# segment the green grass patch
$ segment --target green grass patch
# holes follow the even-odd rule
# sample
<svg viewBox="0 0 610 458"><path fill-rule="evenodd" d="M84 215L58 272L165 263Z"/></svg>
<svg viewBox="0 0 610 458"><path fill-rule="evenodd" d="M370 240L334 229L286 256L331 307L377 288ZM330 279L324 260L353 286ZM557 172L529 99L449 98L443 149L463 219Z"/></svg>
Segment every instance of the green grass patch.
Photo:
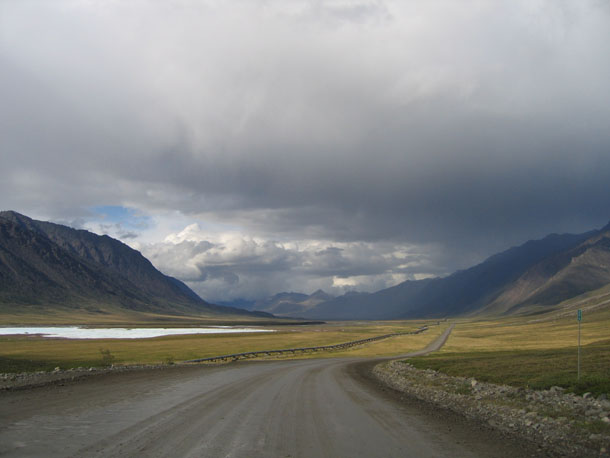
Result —
<svg viewBox="0 0 610 458"><path fill-rule="evenodd" d="M60 365L60 361L56 360L39 360L23 358L16 358L0 357L0 373L15 373L39 371L51 371Z"/></svg>
<svg viewBox="0 0 610 458"><path fill-rule="evenodd" d="M547 389L553 386L559 386L577 394L588 392L598 395L602 393L610 393L610 339L583 346L581 350L581 378L577 381L577 348L573 347L538 350L512 350L439 353L411 359L408 362L419 369L433 369L454 376L473 377L481 381L537 389Z"/></svg>
<svg viewBox="0 0 610 458"><path fill-rule="evenodd" d="M44 371L48 372L53 370L58 367L61 369L70 369L94 367L108 367L113 365L116 361L116 357L109 348L98 347L96 352L92 347L87 353L73 355L69 359L60 354L52 355L37 354L35 359L25 356L12 356L0 355L0 373L14 373ZM173 364L173 357L167 357L164 362L167 364Z"/></svg>
<svg viewBox="0 0 610 458"><path fill-rule="evenodd" d="M62 358L34 359L26 358L16 358L0 356L0 373L11 373L34 372L41 371L50 372L58 367L63 370L70 369L96 367L109 367L112 363L112 355L104 355L100 354L95 358L81 358L69 360Z"/></svg>

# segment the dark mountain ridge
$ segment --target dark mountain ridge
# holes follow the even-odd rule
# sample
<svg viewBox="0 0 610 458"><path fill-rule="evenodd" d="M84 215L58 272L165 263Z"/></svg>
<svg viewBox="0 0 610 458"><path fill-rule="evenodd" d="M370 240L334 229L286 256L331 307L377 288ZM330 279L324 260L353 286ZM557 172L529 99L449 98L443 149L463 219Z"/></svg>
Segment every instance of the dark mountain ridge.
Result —
<svg viewBox="0 0 610 458"><path fill-rule="evenodd" d="M285 316L313 319L390 319L468 315L483 313L493 315L527 313L530 306L551 308L562 301L610 284L610 223L602 229L579 234L552 234L542 239L530 241L492 256L474 267L458 271L446 277L407 282L373 293L349 293L335 298L320 290L310 295L298 293L283 293L255 302L242 301L248 308L263 311L251 313L238 308L213 305L204 301L182 282L161 273L137 251L114 239L52 223L37 221L14 212L0 212L0 310L9 312L30 306L71 308L106 313L107 307L158 314L200 315L249 314L270 317L270 313Z"/></svg>
<svg viewBox="0 0 610 458"><path fill-rule="evenodd" d="M582 243L572 248L548 257L525 271L518 279L507 287L491 302L485 307L484 311L499 313L518 313L528 305L553 306L565 300L602 287L610 283L610 228L607 226L594 234Z"/></svg>
<svg viewBox="0 0 610 458"><path fill-rule="evenodd" d="M103 310L108 305L124 309L144 312L178 314L249 314L244 310L210 304L206 302L179 280L162 274L140 253L121 242L105 235L100 236L84 230L78 230L57 224L37 221L12 211L0 212L0 303L4 309L32 305L72 307L85 307L90 310Z"/></svg>
<svg viewBox="0 0 610 458"><path fill-rule="evenodd" d="M490 313L513 313L528 303L554 303L610 283L610 276L604 266L610 264L610 252L605 234L609 234L610 224L602 229L579 234L552 234L542 239L530 241L492 256L474 267L456 272L446 277L404 282L393 287L369 294L345 295L319 304L300 315L305 318L328 319L385 319L458 316L483 312ZM522 301L515 300L517 290L523 290L524 277L531 279L541 270L548 273L544 275L538 274L540 285L530 294L522 297ZM565 270L574 259L582 259L585 254L590 258L586 268ZM560 272L564 276L562 283L556 277ZM499 301L502 307L492 305Z"/></svg>

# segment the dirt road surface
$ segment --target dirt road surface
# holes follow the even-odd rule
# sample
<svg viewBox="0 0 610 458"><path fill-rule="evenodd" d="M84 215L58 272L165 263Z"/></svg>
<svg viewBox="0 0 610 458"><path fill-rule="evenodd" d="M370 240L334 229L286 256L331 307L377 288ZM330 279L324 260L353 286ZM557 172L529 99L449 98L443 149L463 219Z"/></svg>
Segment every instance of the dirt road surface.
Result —
<svg viewBox="0 0 610 458"><path fill-rule="evenodd" d="M309 360L240 362L216 367L189 367L104 374L78 382L0 393L0 456L56 457L60 456L95 457L148 456L155 457L490 457L536 456L536 449L501 436L484 426L409 399L402 399L399 394L379 385L369 373L375 362L350 359L313 359Z"/></svg>

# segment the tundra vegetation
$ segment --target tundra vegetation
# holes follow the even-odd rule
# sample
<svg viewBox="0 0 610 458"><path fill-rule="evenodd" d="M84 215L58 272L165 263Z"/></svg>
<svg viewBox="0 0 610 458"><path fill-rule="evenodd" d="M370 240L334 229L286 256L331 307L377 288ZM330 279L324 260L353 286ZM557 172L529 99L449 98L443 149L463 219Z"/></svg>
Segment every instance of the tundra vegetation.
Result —
<svg viewBox="0 0 610 458"><path fill-rule="evenodd" d="M582 298L578 301L569 301L555 314L488 320L459 321L444 347L437 353L408 360L412 365L421 369L434 369L449 375L473 377L481 381L538 389L547 389L553 386L559 386L578 394L589 392L597 395L610 393L610 308L604 303L607 297L591 294L594 299ZM577 380L578 324L575 310L585 304L581 326L581 377Z"/></svg>
<svg viewBox="0 0 610 458"><path fill-rule="evenodd" d="M302 326L275 326L275 333L214 334L168 336L145 339L87 339L77 340L45 338L40 336L0 336L0 373L51 370L57 367L64 369L84 367L108 366L108 355L112 356L112 365L142 364L164 364L212 356L252 351L330 345L387 334L414 330L427 323L437 323L421 321L395 321L391 322L343 322L327 324ZM442 332L443 326L432 326L423 334L398 336L344 350L292 356L275 356L271 358L288 358L335 357L343 356L368 357L403 354L422 347Z"/></svg>

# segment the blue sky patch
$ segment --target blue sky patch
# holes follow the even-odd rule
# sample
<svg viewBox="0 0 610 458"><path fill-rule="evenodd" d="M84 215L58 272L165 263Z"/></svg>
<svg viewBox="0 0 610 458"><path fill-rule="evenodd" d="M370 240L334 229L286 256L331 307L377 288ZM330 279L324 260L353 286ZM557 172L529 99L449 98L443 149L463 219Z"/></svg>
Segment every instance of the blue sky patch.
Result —
<svg viewBox="0 0 610 458"><path fill-rule="evenodd" d="M138 230L140 231L149 228L151 224L151 218L148 216L135 209L121 206L97 206L92 208L92 211L96 214L100 216L101 222L108 224L109 223L117 224L126 230Z"/></svg>

